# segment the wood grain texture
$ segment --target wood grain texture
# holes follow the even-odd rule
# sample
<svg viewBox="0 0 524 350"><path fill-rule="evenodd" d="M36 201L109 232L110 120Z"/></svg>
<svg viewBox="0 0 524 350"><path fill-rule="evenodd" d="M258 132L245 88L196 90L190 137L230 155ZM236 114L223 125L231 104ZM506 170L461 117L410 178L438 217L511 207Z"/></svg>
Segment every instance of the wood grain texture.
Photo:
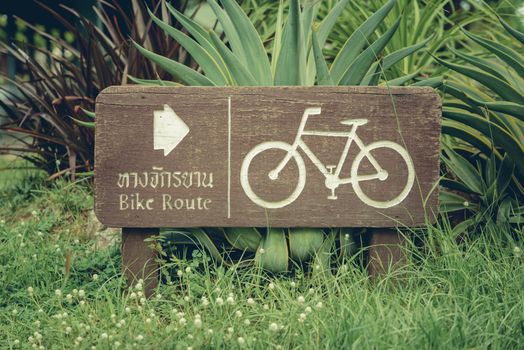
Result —
<svg viewBox="0 0 524 350"><path fill-rule="evenodd" d="M438 206L438 188L441 102L438 95L430 88L332 87L245 87L239 88L118 86L106 89L98 96L96 110L97 119L95 155L96 213L101 222L112 227L178 227L215 226L232 227L255 226L291 227L387 227L419 225L432 218ZM167 103L187 125L190 131L169 155L154 149L153 118L154 111L162 110ZM314 161L337 172L337 164L341 164L339 178L352 178L352 167L363 146L389 176L384 180L377 179L373 163L364 154L355 172L356 176L375 176L374 180L360 180L357 184L369 200L364 200L358 195L354 181L341 184L335 189L335 200L329 187L334 178L322 173ZM409 177L409 165L402 156L403 149L413 164L414 181L405 197L397 204L383 208L370 205L371 201L382 203L400 195ZM292 147L307 109L318 112L309 115L301 140L315 157L309 156L303 147ZM354 140L344 160L340 161L347 139L353 130L361 141L360 147ZM265 203L287 204L279 208L264 207L249 195L242 174L255 195ZM278 167L289 152L291 156L275 180L269 178L270 171ZM286 202L293 194L301 178L303 186L295 200ZM367 119L367 124L355 126L355 122L342 124L347 119ZM389 141L373 149L369 145L379 141ZM249 163L246 159L253 152L257 153ZM242 172L243 163L248 163L247 172ZM271 147L259 146L272 140ZM398 144L397 151L390 144Z"/></svg>
<svg viewBox="0 0 524 350"><path fill-rule="evenodd" d="M149 247L149 243L144 240L150 237L157 235L159 230L154 228L122 228L122 271L127 280L129 288L133 287L139 279L143 279L145 294L147 297L151 296L158 283L158 265L155 260L156 256L155 252Z"/></svg>
<svg viewBox="0 0 524 350"><path fill-rule="evenodd" d="M388 272L399 268L406 263L405 244L405 238L396 229L377 228L370 231L371 237L368 254L368 272L371 278L375 278Z"/></svg>

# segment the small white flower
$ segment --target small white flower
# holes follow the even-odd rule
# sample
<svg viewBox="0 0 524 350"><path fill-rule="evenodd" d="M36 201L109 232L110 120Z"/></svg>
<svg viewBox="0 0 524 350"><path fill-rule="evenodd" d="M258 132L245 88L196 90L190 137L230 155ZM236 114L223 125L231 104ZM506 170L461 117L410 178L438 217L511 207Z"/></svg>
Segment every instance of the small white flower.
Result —
<svg viewBox="0 0 524 350"><path fill-rule="evenodd" d="M192 350L194 349L190 346L189 346L185 349L188 350Z"/></svg>
<svg viewBox="0 0 524 350"><path fill-rule="evenodd" d="M82 299L79 303L80 306L84 306L85 305L85 301L83 300Z"/></svg>
<svg viewBox="0 0 524 350"><path fill-rule="evenodd" d="M202 320L199 318L195 318L194 322L194 326L197 328L201 328L202 326Z"/></svg>
<svg viewBox="0 0 524 350"><path fill-rule="evenodd" d="M310 293L308 294L314 294L315 290L314 288L310 288L308 292Z"/></svg>
<svg viewBox="0 0 524 350"><path fill-rule="evenodd" d="M95 281L97 281L99 277L98 274L97 275L96 273L92 275L92 279Z"/></svg>
<svg viewBox="0 0 524 350"><path fill-rule="evenodd" d="M260 254L264 254L265 253L265 249L263 248L259 248L259 252Z"/></svg>
<svg viewBox="0 0 524 350"><path fill-rule="evenodd" d="M315 307L318 309L321 309L323 306L323 304L320 300L316 305Z"/></svg>
<svg viewBox="0 0 524 350"><path fill-rule="evenodd" d="M269 328L270 330L275 332L279 330L279 328L277 324L275 323L271 323L269 326Z"/></svg>
<svg viewBox="0 0 524 350"><path fill-rule="evenodd" d="M18 314L18 310L17 309L13 309L12 311L12 315L17 315Z"/></svg>
<svg viewBox="0 0 524 350"><path fill-rule="evenodd" d="M18 346L20 344L20 340L19 339L15 339L17 340L14 340L13 344L16 346ZM2 221L4 221L3 219Z"/></svg>
<svg viewBox="0 0 524 350"><path fill-rule="evenodd" d="M304 322L306 318L306 314L305 313L301 313L299 316L298 320L301 324L302 323Z"/></svg>
<svg viewBox="0 0 524 350"><path fill-rule="evenodd" d="M521 253L521 251L520 247L516 246L515 246L513 250L514 255L518 257L520 257Z"/></svg>
<svg viewBox="0 0 524 350"><path fill-rule="evenodd" d="M145 321L146 324L150 324L152 322L151 318L146 318Z"/></svg>
<svg viewBox="0 0 524 350"><path fill-rule="evenodd" d="M26 245L23 241L20 245L21 248L24 248Z"/></svg>
<svg viewBox="0 0 524 350"><path fill-rule="evenodd" d="M141 299L140 297L140 302L141 304L145 304L147 300L145 299L147 298L142 297Z"/></svg>
<svg viewBox="0 0 524 350"><path fill-rule="evenodd" d="M139 291L136 293L138 297L143 297L144 296L142 291Z"/></svg>
<svg viewBox="0 0 524 350"><path fill-rule="evenodd" d="M234 305L235 303L235 301L233 297L232 296L228 296L227 300L226 298L227 302L231 305Z"/></svg>
<svg viewBox="0 0 524 350"><path fill-rule="evenodd" d="M38 212L35 210L34 209L31 213L31 215L36 217L37 215L38 217Z"/></svg>
<svg viewBox="0 0 524 350"><path fill-rule="evenodd" d="M290 283L291 288L292 287L296 287L296 282L292 281Z"/></svg>
<svg viewBox="0 0 524 350"><path fill-rule="evenodd" d="M228 327L227 331L230 335L231 334L234 332L234 328L232 327Z"/></svg>
<svg viewBox="0 0 524 350"><path fill-rule="evenodd" d="M122 344L118 341L115 341L114 343L114 347L117 348Z"/></svg>
<svg viewBox="0 0 524 350"><path fill-rule="evenodd" d="M68 303L72 303L73 296L71 294L67 294L66 296L66 300Z"/></svg>
<svg viewBox="0 0 524 350"><path fill-rule="evenodd" d="M31 296L33 295L34 289L32 287L28 287L27 290L28 294Z"/></svg>
<svg viewBox="0 0 524 350"><path fill-rule="evenodd" d="M305 309L306 314L307 313L311 313L312 312L312 308L309 306L308 305Z"/></svg>
<svg viewBox="0 0 524 350"><path fill-rule="evenodd" d="M206 297L202 297L202 304L203 306L207 306L209 305L209 301Z"/></svg>
<svg viewBox="0 0 524 350"><path fill-rule="evenodd" d="M137 341L142 341L144 339L143 335L138 335L136 338Z"/></svg>
<svg viewBox="0 0 524 350"><path fill-rule="evenodd" d="M83 337L79 336L76 338L76 340L79 344L80 343L83 341Z"/></svg>
<svg viewBox="0 0 524 350"><path fill-rule="evenodd" d="M110 315L110 318L114 321L116 318L116 313L115 315L114 313Z"/></svg>
<svg viewBox="0 0 524 350"><path fill-rule="evenodd" d="M142 290L143 286L141 283L137 283L135 286L135 289L138 290Z"/></svg>
<svg viewBox="0 0 524 350"><path fill-rule="evenodd" d="M252 323L251 322L249 319L245 319L244 322L245 325L248 326Z"/></svg>
<svg viewBox="0 0 524 350"><path fill-rule="evenodd" d="M274 283L270 282L268 286L270 290L273 290L275 287Z"/></svg>
<svg viewBox="0 0 524 350"><path fill-rule="evenodd" d="M220 297L217 297L215 301L217 305L222 306L224 304L224 300Z"/></svg>
<svg viewBox="0 0 524 350"><path fill-rule="evenodd" d="M255 300L253 298L249 298L248 297L247 302L249 305L253 305L255 304Z"/></svg>
<svg viewBox="0 0 524 350"><path fill-rule="evenodd" d="M304 296L299 296L297 299L298 302L300 303L304 303L305 301L305 300Z"/></svg>
<svg viewBox="0 0 524 350"><path fill-rule="evenodd" d="M131 313L131 308L130 307L126 307L125 310L126 313Z"/></svg>
<svg viewBox="0 0 524 350"><path fill-rule="evenodd" d="M235 313L235 316L239 318L242 317L242 312L239 310L238 309Z"/></svg>
<svg viewBox="0 0 524 350"><path fill-rule="evenodd" d="M214 330L213 332L213 329L208 329L207 332L209 335L213 334Z"/></svg>
<svg viewBox="0 0 524 350"><path fill-rule="evenodd" d="M73 289L72 294L74 295L72 296L77 296L78 294L78 290L77 289Z"/></svg>
<svg viewBox="0 0 524 350"><path fill-rule="evenodd" d="M263 307L264 310L269 310L269 305L268 304L264 304Z"/></svg>
<svg viewBox="0 0 524 350"><path fill-rule="evenodd" d="M183 275L183 271L181 270L177 270L177 275L178 277L182 277Z"/></svg>
<svg viewBox="0 0 524 350"><path fill-rule="evenodd" d="M108 334L106 333L102 333L101 336L102 339L107 339L108 338Z"/></svg>
<svg viewBox="0 0 524 350"><path fill-rule="evenodd" d="M37 313L38 312L39 313L43 313L44 311L42 308L38 309Z"/></svg>
<svg viewBox="0 0 524 350"><path fill-rule="evenodd" d="M182 318L179 319L179 324L183 326L184 325L188 322L187 321L186 319L182 317Z"/></svg>
<svg viewBox="0 0 524 350"><path fill-rule="evenodd" d="M44 232L38 231L37 234L38 237L43 237L44 234L42 233Z"/></svg>
<svg viewBox="0 0 524 350"><path fill-rule="evenodd" d="M78 295L80 298L84 298L85 296L85 291L81 289L81 290L78 291Z"/></svg>
<svg viewBox="0 0 524 350"><path fill-rule="evenodd" d="M80 243L79 239L75 239L74 242L74 244L79 244Z"/></svg>
<svg viewBox="0 0 524 350"><path fill-rule="evenodd" d="M68 326L68 328L67 326L65 330L66 334L67 334L71 333L72 329L72 328Z"/></svg>
<svg viewBox="0 0 524 350"><path fill-rule="evenodd" d="M469 207L469 202L468 201L464 201L463 203L464 207Z"/></svg>
<svg viewBox="0 0 524 350"><path fill-rule="evenodd" d="M191 334L189 334L187 335L188 339L193 340L194 338L195 337Z"/></svg>
<svg viewBox="0 0 524 350"><path fill-rule="evenodd" d="M237 341L240 346L243 346L245 343L245 339L243 337L239 337L238 336Z"/></svg>
<svg viewBox="0 0 524 350"><path fill-rule="evenodd" d="M130 299L136 299L137 298L137 294L134 292L133 291L130 295Z"/></svg>
<svg viewBox="0 0 524 350"><path fill-rule="evenodd" d="M186 267L185 272L189 274L190 272L191 274L191 268L190 267Z"/></svg>

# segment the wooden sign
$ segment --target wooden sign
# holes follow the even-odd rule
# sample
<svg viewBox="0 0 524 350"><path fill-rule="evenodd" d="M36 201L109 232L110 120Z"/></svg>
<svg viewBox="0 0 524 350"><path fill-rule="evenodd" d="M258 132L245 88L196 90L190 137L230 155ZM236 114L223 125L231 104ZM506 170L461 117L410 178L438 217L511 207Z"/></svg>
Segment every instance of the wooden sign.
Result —
<svg viewBox="0 0 524 350"><path fill-rule="evenodd" d="M105 89L97 99L96 151L95 159L96 213L101 222L112 227L182 227L209 226L232 227L254 226L291 227L386 227L422 224L437 211L441 101L431 88L331 87L162 87L122 86Z"/></svg>

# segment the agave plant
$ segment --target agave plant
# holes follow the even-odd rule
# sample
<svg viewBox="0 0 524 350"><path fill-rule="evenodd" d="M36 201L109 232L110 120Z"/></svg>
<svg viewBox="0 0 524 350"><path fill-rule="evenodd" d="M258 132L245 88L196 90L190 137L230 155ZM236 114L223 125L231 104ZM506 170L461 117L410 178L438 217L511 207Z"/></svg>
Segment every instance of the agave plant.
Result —
<svg viewBox="0 0 524 350"><path fill-rule="evenodd" d="M339 16L348 4L348 0L339 0L318 24L317 20L320 1L306 1L302 8L298 0L280 1L277 13L273 38L265 42L257 32L253 24L235 0L220 0L221 6L214 0L207 0L220 24L223 32L218 32L205 27L168 5L168 10L187 32L177 29L150 13L152 20L187 51L200 67L198 71L135 43L136 47L142 54L174 77L177 83L188 85L220 86L323 85L377 85L381 80L390 85L401 85L414 78L413 75L385 82L386 73L398 63L424 46L427 40L384 54L384 50L398 29L402 18L400 14L395 17L391 25L376 37L375 33L396 4L396 0L390 0L360 24L346 40L330 65L322 52L331 31ZM353 231L346 229L338 230L263 228L227 228L221 229L164 230L164 238L176 245L192 244L197 243L205 247L210 254L221 261L236 257L253 258L264 269L275 272L287 271L291 262L313 262L325 269L329 267L333 256L350 257L356 246L353 240ZM137 80L144 84L173 84L159 80Z"/></svg>
<svg viewBox="0 0 524 350"><path fill-rule="evenodd" d="M504 31L502 39L512 45L501 44L501 40L490 39L465 31L465 37L470 41L464 43L470 52L477 52L476 55L450 49L456 57L455 61L436 59L443 65L460 74L449 79L441 88L447 95L443 113L443 133L447 135L444 139L443 161L450 172L441 184L451 190L442 193L441 202L444 211L453 212L461 211L465 215L461 224L456 227L457 235L471 226L484 225L510 225L518 227L524 222L524 120L524 59L521 53L524 42L524 34L519 32L500 19Z"/></svg>

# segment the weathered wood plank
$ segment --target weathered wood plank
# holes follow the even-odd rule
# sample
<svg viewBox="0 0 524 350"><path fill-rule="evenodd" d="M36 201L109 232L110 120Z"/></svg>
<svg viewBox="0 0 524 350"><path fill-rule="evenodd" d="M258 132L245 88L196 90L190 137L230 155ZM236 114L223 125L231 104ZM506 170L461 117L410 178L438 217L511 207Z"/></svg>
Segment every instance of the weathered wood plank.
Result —
<svg viewBox="0 0 524 350"><path fill-rule="evenodd" d="M116 227L274 226L293 227L386 227L423 224L436 210L438 193L435 185L438 179L441 103L437 94L430 88L327 87L257 87L231 88L122 86L105 89L97 98L97 121L95 154L96 214L104 224ZM351 143L346 156L344 150L349 139Z"/></svg>
<svg viewBox="0 0 524 350"><path fill-rule="evenodd" d="M144 240L158 234L158 229L150 228L122 228L122 265L123 273L127 280L128 286L131 287L135 285L139 279L143 279L145 294L148 298L152 294L158 283L158 265L155 260L156 256L155 252L149 247L149 243Z"/></svg>
<svg viewBox="0 0 524 350"><path fill-rule="evenodd" d="M405 239L400 232L394 229L381 228L377 228L370 231L371 236L368 254L368 272L371 278L375 278L388 272L399 268L406 263L405 246Z"/></svg>

